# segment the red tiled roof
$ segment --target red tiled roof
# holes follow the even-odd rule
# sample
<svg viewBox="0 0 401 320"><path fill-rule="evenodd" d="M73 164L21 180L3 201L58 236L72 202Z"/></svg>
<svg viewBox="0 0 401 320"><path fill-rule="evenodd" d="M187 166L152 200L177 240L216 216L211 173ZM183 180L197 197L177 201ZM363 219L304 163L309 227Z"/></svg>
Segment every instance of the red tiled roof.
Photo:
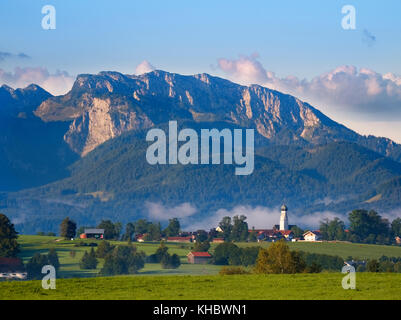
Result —
<svg viewBox="0 0 401 320"><path fill-rule="evenodd" d="M190 236L186 237L168 237L167 240L189 240L193 238Z"/></svg>
<svg viewBox="0 0 401 320"><path fill-rule="evenodd" d="M192 252L188 253L191 254L196 257L211 257L211 255L207 252Z"/></svg>
<svg viewBox="0 0 401 320"><path fill-rule="evenodd" d="M8 258L0 257L0 265L14 266L18 266L22 265L22 260L18 258Z"/></svg>
<svg viewBox="0 0 401 320"><path fill-rule="evenodd" d="M280 230L282 231L278 231L283 235L291 235L289 234L294 233L290 230Z"/></svg>
<svg viewBox="0 0 401 320"><path fill-rule="evenodd" d="M0 258L0 272L17 272L22 271L24 270L24 266L21 259L17 258Z"/></svg>

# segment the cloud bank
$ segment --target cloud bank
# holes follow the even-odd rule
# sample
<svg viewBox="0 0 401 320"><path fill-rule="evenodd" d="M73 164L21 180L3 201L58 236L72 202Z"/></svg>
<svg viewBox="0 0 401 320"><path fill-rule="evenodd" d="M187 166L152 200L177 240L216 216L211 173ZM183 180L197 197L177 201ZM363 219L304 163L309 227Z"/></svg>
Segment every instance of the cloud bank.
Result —
<svg viewBox="0 0 401 320"><path fill-rule="evenodd" d="M401 117L401 77L389 72L383 75L367 68L358 68L354 66L340 66L330 71L317 76L309 80L290 76L283 78L279 77L273 72L266 70L258 60L258 54L249 56L241 56L237 59L232 60L223 58L218 60L218 67L234 81L244 84L259 84L283 92L291 94L318 106L326 105L339 111L353 112L362 117L378 120L394 120L394 116ZM367 31L365 38L375 41L374 37Z"/></svg>
<svg viewBox="0 0 401 320"><path fill-rule="evenodd" d="M13 72L8 72L0 68L0 84L6 84L14 88L22 88L27 86L32 83L36 84L40 86L49 92L54 95L61 95L67 93L71 89L74 82L75 78L71 76L65 71L58 71L52 74L46 68L36 67L26 67L24 68L16 67Z"/></svg>
<svg viewBox="0 0 401 320"><path fill-rule="evenodd" d="M165 222L174 217L179 218L183 228L192 231L201 229L208 230L218 226L223 217L228 216L232 217L238 215L246 215L249 228L255 227L257 229L271 229L274 225L279 224L280 216L280 207L270 208L259 206L254 207L245 205L237 206L230 210L223 208L211 213L206 217L198 218L199 212L196 207L189 203L184 203L174 207L169 207L159 203L146 202L145 206L148 213L148 218L158 221ZM289 224L295 224L303 228L316 229L319 227L321 221L327 218L331 220L337 217L348 223L347 215L326 211L324 212L318 212L308 215L299 215L289 212ZM395 216L396 212L390 215Z"/></svg>

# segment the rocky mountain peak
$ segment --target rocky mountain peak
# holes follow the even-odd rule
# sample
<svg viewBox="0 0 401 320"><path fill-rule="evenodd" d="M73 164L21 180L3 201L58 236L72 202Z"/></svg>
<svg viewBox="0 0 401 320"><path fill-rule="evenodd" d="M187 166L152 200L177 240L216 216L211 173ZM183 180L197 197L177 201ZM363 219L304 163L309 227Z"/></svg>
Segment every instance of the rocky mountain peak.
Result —
<svg viewBox="0 0 401 320"><path fill-rule="evenodd" d="M171 120L187 120L199 122L222 121L248 128L253 128L269 142L279 144L308 144L317 145L335 141L346 141L357 142L389 156L401 147L388 142L360 136L353 131L332 120L310 105L292 96L257 85L243 86L205 73L191 76L176 74L158 70L140 75L125 75L117 72L107 71L95 75L83 74L78 76L70 92L63 96L49 98L40 105L35 114L45 121L71 121L70 127L65 136L65 140L73 150L82 155L86 154L102 143L127 131L144 129Z"/></svg>

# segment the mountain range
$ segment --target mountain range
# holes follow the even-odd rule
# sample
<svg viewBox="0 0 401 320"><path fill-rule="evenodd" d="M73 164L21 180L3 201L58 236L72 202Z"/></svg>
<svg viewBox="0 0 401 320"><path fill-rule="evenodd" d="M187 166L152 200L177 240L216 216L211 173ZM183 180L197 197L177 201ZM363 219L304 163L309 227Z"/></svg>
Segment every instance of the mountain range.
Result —
<svg viewBox="0 0 401 320"><path fill-rule="evenodd" d="M327 117L317 109L295 97L256 85L244 86L206 74L186 76L158 70L138 76L111 72L79 75L67 95L53 96L35 84L16 91L6 86L0 87L0 122L2 130L0 137L0 211L10 215L20 231L27 233L42 231L56 231L62 218L68 215L82 225L94 225L104 217L127 222L149 215L149 203L159 203L169 207L190 203L198 212L191 217L192 221L198 221L222 208L229 209L239 205L276 207L284 201L296 215L329 210L343 213L356 208L372 208L378 210L392 210L401 207L401 146L389 139L361 135ZM168 120L177 120L181 128L255 128L255 172L247 177L235 176L232 165L211 166L197 165L152 166L146 163L145 153L148 144L145 139L146 131L154 127L166 128Z"/></svg>

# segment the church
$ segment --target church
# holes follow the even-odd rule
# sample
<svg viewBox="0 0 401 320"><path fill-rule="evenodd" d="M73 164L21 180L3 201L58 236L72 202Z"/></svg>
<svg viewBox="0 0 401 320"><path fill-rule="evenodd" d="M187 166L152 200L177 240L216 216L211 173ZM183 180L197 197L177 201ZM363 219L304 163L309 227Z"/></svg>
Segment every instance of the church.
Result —
<svg viewBox="0 0 401 320"><path fill-rule="evenodd" d="M273 229L267 229L249 230L249 232L257 232L258 240L273 241L278 240L283 238L287 240L293 240L293 233L290 229L295 225L289 225L288 221L288 210L287 206L283 204L281 207L280 222L279 224L273 226Z"/></svg>

